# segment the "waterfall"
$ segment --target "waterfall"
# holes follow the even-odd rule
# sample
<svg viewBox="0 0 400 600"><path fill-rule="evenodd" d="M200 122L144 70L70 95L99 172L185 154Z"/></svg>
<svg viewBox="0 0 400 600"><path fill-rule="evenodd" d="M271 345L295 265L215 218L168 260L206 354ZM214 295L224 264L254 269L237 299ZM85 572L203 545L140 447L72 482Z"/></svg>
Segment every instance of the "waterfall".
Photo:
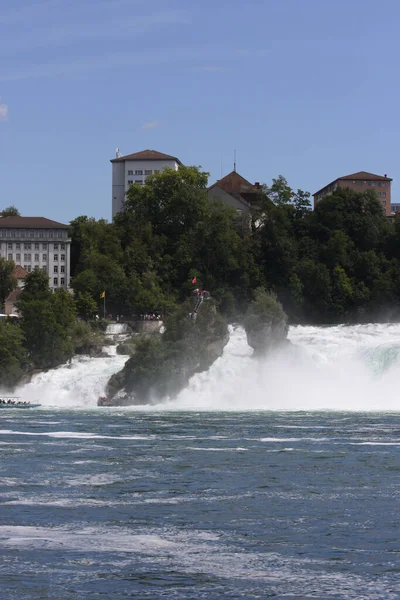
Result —
<svg viewBox="0 0 400 600"><path fill-rule="evenodd" d="M164 399L151 407L132 407L132 410L204 410L208 411L245 410L400 410L400 402L397 391L400 368L400 325L370 324L366 325L327 327L292 327L288 333L292 344L268 358L252 359L252 350L247 344L245 332L241 327L230 327L230 340L222 355L208 371L192 377L187 388L174 399ZM20 387L16 394L27 400L49 406L95 408L99 396L103 395L109 377L123 367L128 357L116 355L116 343L126 335L126 325L113 323L107 331L107 336L113 340L113 345L105 347L109 356L100 358L75 357L72 363L34 376L29 384Z"/></svg>
<svg viewBox="0 0 400 600"><path fill-rule="evenodd" d="M107 326L106 337L110 343L103 348L104 357L75 356L71 362L54 369L34 375L29 383L18 388L16 395L33 403L37 402L45 406L54 406L66 408L71 407L82 407L86 408L97 407L97 401L99 397L105 394L105 389L108 381L112 375L122 369L128 357L116 354L117 345L127 337L128 328L126 324L120 323L112 323Z"/></svg>

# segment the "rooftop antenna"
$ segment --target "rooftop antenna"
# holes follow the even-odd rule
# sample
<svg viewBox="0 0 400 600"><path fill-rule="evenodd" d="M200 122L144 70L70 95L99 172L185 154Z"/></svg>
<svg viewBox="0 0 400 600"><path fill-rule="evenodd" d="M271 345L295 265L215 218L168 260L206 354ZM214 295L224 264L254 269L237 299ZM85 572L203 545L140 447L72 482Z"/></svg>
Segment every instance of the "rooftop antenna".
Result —
<svg viewBox="0 0 400 600"><path fill-rule="evenodd" d="M234 172L236 172L236 148L234 151Z"/></svg>

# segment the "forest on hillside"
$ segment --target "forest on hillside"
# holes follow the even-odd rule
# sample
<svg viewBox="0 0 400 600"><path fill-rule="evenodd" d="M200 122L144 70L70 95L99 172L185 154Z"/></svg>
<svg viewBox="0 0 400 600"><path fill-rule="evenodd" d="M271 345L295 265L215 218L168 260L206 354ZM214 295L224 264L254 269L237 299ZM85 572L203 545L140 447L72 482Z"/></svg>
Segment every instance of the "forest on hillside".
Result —
<svg viewBox="0 0 400 600"><path fill-rule="evenodd" d="M112 223L81 216L71 222L73 288L77 297L87 294L97 300L102 291L106 290L107 310L114 314L130 315L151 312L168 313L186 298L192 289L191 281L195 275L199 286L211 291L222 313L229 319L240 319L256 288L262 287L276 293L292 323L314 323L323 324L398 318L400 310L400 221L389 222L374 191L358 193L347 189L339 189L321 201L312 212L309 193L291 189L282 175L260 191L258 206L248 223L244 223L231 208L207 198L208 174L195 167L181 167L178 171L169 170L149 178L145 186L131 185L123 210Z"/></svg>

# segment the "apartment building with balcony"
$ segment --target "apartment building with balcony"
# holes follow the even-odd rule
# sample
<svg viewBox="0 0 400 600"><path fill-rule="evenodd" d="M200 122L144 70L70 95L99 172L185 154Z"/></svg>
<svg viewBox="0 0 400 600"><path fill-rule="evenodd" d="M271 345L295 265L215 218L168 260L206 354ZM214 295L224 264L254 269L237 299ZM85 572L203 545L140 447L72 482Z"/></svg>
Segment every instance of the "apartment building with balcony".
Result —
<svg viewBox="0 0 400 600"><path fill-rule="evenodd" d="M122 157L118 149L115 158L110 161L112 164L112 217L121 211L126 194L129 188L133 184L143 185L149 175L156 174L166 168L170 168L174 170L178 170L181 161L176 157L153 150L146 150L123 156Z"/></svg>
<svg viewBox="0 0 400 600"><path fill-rule="evenodd" d="M68 289L70 282L70 249L71 241L68 235L68 226L43 217L33 217L11 216L2 218L0 212L0 256L8 260L13 260L17 266L22 266L29 274L35 267L43 270L49 277L49 285L52 290L61 288Z"/></svg>
<svg viewBox="0 0 400 600"><path fill-rule="evenodd" d="M336 179L313 194L315 207L319 201L327 195L333 193L338 187L347 188L360 192L370 189L374 189L381 203L386 216L391 216L391 184L392 180L386 174L382 176L363 171L340 177Z"/></svg>

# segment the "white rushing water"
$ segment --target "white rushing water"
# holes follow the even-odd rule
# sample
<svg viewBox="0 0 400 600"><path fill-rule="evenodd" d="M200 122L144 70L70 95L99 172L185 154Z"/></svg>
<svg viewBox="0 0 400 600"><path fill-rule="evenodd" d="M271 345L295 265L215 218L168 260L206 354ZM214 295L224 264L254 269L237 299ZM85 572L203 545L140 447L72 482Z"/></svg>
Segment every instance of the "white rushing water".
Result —
<svg viewBox="0 0 400 600"><path fill-rule="evenodd" d="M29 383L19 388L16 395L32 403L38 402L44 406L55 406L65 408L79 407L84 408L96 407L98 398L105 394L105 388L110 377L115 373L122 369L128 357L117 355L116 350L117 344L126 338L127 327L123 324L110 324L107 329L107 336L111 345L104 346L103 352L106 356L94 358L86 356L75 356L71 363L35 375Z"/></svg>
<svg viewBox="0 0 400 600"><path fill-rule="evenodd" d="M196 375L190 380L189 385L176 399L166 400L145 409L160 410L340 410L400 410L400 400L397 393L397 381L400 374L400 324L370 324L366 325L327 327L292 327L288 335L293 345L271 357L261 360L254 360L243 329L231 327L230 340L222 355L207 372ZM21 388L18 394L31 401L38 401L47 406L74 407L95 407L98 397L104 394L104 389L109 377L122 368L127 357L116 355L114 345L108 348L108 358L75 358L71 366L64 366L35 376L31 383ZM122 333L117 326L116 335ZM131 407L136 410L144 407Z"/></svg>

